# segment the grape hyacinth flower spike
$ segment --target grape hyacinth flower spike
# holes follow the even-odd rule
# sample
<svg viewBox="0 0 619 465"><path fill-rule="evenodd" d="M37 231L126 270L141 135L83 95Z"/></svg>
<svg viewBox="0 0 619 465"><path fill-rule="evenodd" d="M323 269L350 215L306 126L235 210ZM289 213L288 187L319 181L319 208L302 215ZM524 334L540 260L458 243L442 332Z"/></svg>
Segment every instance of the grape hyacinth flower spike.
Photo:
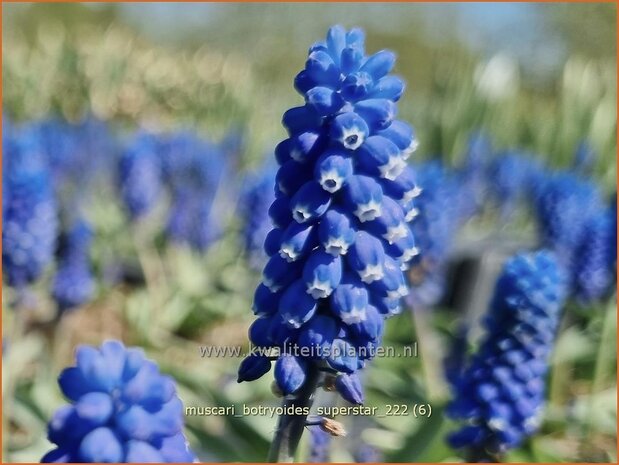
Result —
<svg viewBox="0 0 619 465"><path fill-rule="evenodd" d="M119 171L120 193L127 212L132 220L137 220L150 212L156 203L161 193L162 174L159 156L157 152L158 146L153 135L145 133L138 133L122 153L119 163Z"/></svg>
<svg viewBox="0 0 619 465"><path fill-rule="evenodd" d="M510 448L516 447L527 437L534 433L539 426L544 401L545 379L566 291L564 276L553 254L547 251L516 255L507 262L497 282L490 310L485 321L486 336L479 349L453 385L455 397L448 409L448 413L452 418L466 422L462 428L449 436L448 441L454 448L466 448L469 454L468 461L495 461Z"/></svg>
<svg viewBox="0 0 619 465"><path fill-rule="evenodd" d="M52 295L57 304L59 315L68 310L74 309L88 302L94 293L95 289L95 283L90 265L89 254L93 233L89 224L82 220L77 220L61 239L58 261L58 267L52 288Z"/></svg>
<svg viewBox="0 0 619 465"><path fill-rule="evenodd" d="M50 171L43 158L36 131L29 127L18 129L7 143L8 148L3 176L3 222L2 239L3 245L2 256L4 276L8 284L20 292L40 277L53 258L58 232L58 208Z"/></svg>
<svg viewBox="0 0 619 465"><path fill-rule="evenodd" d="M615 279L614 273L615 255L615 247L610 244L616 236L616 212L610 207L602 209L589 219L585 225L580 243L576 250L572 270L572 288L577 301L584 305L598 300L606 296Z"/></svg>
<svg viewBox="0 0 619 465"><path fill-rule="evenodd" d="M276 386L286 396L285 404L300 407L311 405L314 391L324 370L342 378L335 386L346 400L363 403L362 389L356 374L374 354L381 341L384 319L401 312L400 300L408 291L403 273L418 250L406 219L415 211L413 200L417 192L414 175L406 161L417 145L413 129L405 123L396 119L397 103L405 88L400 78L389 74L395 63L395 55L386 49L366 58L364 50L364 34L360 29L344 30L340 25L329 29L326 40L312 45L304 69L295 77L295 87L305 100L305 104L286 111L282 120L289 137L277 145L274 155L279 165L275 181L275 199L268 210L274 227L265 240L265 251L270 257L263 270L263 281L256 290L253 309L258 318L249 329L251 344L264 349L279 349L274 370ZM303 428L304 416L284 416L280 418L270 458L274 460L291 460ZM256 380L271 369L271 358L257 351L241 362L238 382Z"/></svg>
<svg viewBox="0 0 619 465"><path fill-rule="evenodd" d="M595 184L571 172L558 172L548 177L538 187L534 204L536 218L541 242L547 247L555 251L567 273L574 274L576 259L576 254L583 241L587 241L586 233L587 225L596 214L602 209L603 203L601 196Z"/></svg>
<svg viewBox="0 0 619 465"><path fill-rule="evenodd" d="M132 463L166 463L193 462L194 458L183 432L183 405L178 397L173 379L160 373L157 364L145 357L143 351L137 348L126 348L119 341L107 341L99 348L81 346L76 349L76 366L67 368L59 376L59 387L70 402L56 411L48 426L48 439L57 446L42 458L42 463L68 463L72 462L91 463L103 462Z"/></svg>

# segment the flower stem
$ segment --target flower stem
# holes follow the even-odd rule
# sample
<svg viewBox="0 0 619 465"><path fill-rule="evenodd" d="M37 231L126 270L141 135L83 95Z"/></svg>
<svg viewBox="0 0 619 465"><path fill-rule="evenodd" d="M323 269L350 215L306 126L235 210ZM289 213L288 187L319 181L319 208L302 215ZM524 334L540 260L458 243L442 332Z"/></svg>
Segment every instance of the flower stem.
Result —
<svg viewBox="0 0 619 465"><path fill-rule="evenodd" d="M272 463L289 463L294 462L294 457L305 426L307 415L313 403L315 390L321 374L317 367L313 363L307 375L306 381L300 390L294 397L286 398L283 403L285 413L279 417L275 435L268 456L268 461ZM304 413L298 414L286 414L290 411L301 411Z"/></svg>

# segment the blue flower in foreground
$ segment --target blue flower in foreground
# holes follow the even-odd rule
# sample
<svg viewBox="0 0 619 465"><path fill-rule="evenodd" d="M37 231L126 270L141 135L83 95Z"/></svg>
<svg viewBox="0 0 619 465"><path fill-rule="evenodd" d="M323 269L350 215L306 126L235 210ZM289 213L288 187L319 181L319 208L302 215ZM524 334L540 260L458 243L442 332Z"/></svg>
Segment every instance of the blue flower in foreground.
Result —
<svg viewBox="0 0 619 465"><path fill-rule="evenodd" d="M158 153L158 145L154 136L146 133L138 133L130 142L121 155L118 172L120 184L120 193L124 204L131 218L135 220L150 212L159 198L162 188L162 177L160 159Z"/></svg>
<svg viewBox="0 0 619 465"><path fill-rule="evenodd" d="M613 237L616 237L616 212L609 207L600 211L585 224L581 242L575 252L572 267L572 285L575 296L580 302L585 303L597 300L605 296L614 281L615 247L609 247Z"/></svg>
<svg viewBox="0 0 619 465"><path fill-rule="evenodd" d="M454 385L455 398L448 408L448 413L452 418L465 421L466 425L449 437L450 444L455 448L468 447L473 459L483 459L484 454L497 455L517 446L528 436L535 432L539 425L544 402L545 378L561 311L564 303L565 287L563 276L552 253L542 252L516 255L507 262L497 282L493 299L485 323L486 335L479 349Z"/></svg>
<svg viewBox="0 0 619 465"><path fill-rule="evenodd" d="M145 358L143 351L137 348L126 348L119 341L106 341L99 349L88 346L79 346L76 352L76 366L65 369L59 376L59 387L70 402L56 411L48 426L48 439L58 447L47 453L41 460L45 463L80 462L84 463L109 462L131 463L138 462L156 462L160 463L193 462L194 458L183 432L183 406L177 395L174 381L170 377L160 374L157 364Z"/></svg>
<svg viewBox="0 0 619 465"><path fill-rule="evenodd" d="M250 266L256 269L262 269L269 257L264 249L267 236L272 228L271 220L268 214L269 207L275 199L273 188L275 182L276 168L268 164L255 173L250 175L244 184L244 188L240 198L239 205L240 215L243 221L242 234L245 248L247 252Z"/></svg>
<svg viewBox="0 0 619 465"><path fill-rule="evenodd" d="M56 302L60 312L76 308L88 302L93 296L95 289L95 284L90 265L89 255L90 245L92 241L92 231L89 225L83 221L78 220L65 235L61 240L58 262L58 267L52 288L52 295Z"/></svg>
<svg viewBox="0 0 619 465"><path fill-rule="evenodd" d="M534 204L539 232L544 246L555 250L559 259L562 260L564 266L571 267L573 257L577 248L581 244L587 223L592 216L599 212L602 205L601 196L596 186L591 182L572 173L566 172L560 172L549 176L538 187Z"/></svg>
<svg viewBox="0 0 619 465"><path fill-rule="evenodd" d="M446 264L460 222L459 201L460 196L467 194L459 191L456 177L451 173L438 161L431 161L416 166L417 180L420 194L415 201L418 211L416 217L412 219L411 226L420 253L415 259L408 277L415 291L409 294L408 299L413 307L420 306L425 307L435 305L440 299L444 291L446 276Z"/></svg>
<svg viewBox="0 0 619 465"><path fill-rule="evenodd" d="M275 364L275 379L284 395L295 393L305 383L309 371L325 365L340 373L353 374L374 356L381 339L384 319L401 311L400 300L408 291L403 273L417 250L407 219L416 211L412 200L418 192L413 173L406 161L417 145L413 130L405 123L395 119L398 101L404 89L403 80L389 74L395 63L394 53L381 51L369 57L364 56L364 33L357 28L346 32L340 25L329 29L326 41L312 45L304 70L295 78L295 87L305 99L305 105L288 110L282 118L289 136L275 148L275 157L280 166L276 176L275 199L268 211L274 226L265 243L268 260L254 298L254 313L259 316L250 329L250 340L256 346L280 349L284 352ZM239 371L239 381L251 381L269 370L270 364L264 355L256 355L244 360Z"/></svg>
<svg viewBox="0 0 619 465"><path fill-rule="evenodd" d="M5 168L3 175L3 229L2 234L3 248L2 255L4 276L10 286L21 288L37 280L52 260L55 251L58 226L58 212L50 173L44 161L36 133L32 128L22 128L10 143L11 147L6 155Z"/></svg>

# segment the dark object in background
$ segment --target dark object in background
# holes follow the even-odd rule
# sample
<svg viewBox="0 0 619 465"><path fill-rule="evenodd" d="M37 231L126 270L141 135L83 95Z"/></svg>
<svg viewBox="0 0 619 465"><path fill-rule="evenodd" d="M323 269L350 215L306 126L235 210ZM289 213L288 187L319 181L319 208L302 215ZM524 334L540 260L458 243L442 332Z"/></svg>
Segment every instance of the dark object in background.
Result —
<svg viewBox="0 0 619 465"><path fill-rule="evenodd" d="M479 334L481 318L490 301L497 278L506 260L515 253L533 249L535 244L531 242L497 235L477 241L469 241L457 245L447 265L446 291L439 306L455 310L462 318L468 322L469 332L469 340L475 340Z"/></svg>

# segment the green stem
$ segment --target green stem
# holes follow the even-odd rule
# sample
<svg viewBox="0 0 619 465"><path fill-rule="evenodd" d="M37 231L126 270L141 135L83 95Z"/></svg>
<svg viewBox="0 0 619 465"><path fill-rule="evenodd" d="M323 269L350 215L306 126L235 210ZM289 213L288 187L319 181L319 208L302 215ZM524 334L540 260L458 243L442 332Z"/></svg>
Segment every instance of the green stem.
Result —
<svg viewBox="0 0 619 465"><path fill-rule="evenodd" d="M267 458L268 462L275 463L293 463L298 445L305 427L306 419L313 402L315 390L321 374L317 367L312 364L309 370L306 381L298 393L293 397L285 399L282 405L285 412L301 410L303 413L296 415L283 414L279 418L273 441Z"/></svg>
<svg viewBox="0 0 619 465"><path fill-rule="evenodd" d="M572 364L568 361L561 362L556 360L559 351L555 350L554 353L555 360L552 366L549 393L549 403L553 406L561 406L565 401L565 389L570 385ZM561 336L573 322L571 309L565 308L563 312L563 315L557 335L557 341L560 341Z"/></svg>
<svg viewBox="0 0 619 465"><path fill-rule="evenodd" d="M440 400L445 399L448 395L448 389L444 378L441 373L442 353L440 345L436 334L427 319L427 310L418 305L416 309L411 309L411 313L415 328L416 335L421 361L421 365L424 376L427 395L428 400Z"/></svg>
<svg viewBox="0 0 619 465"><path fill-rule="evenodd" d="M612 358L615 353L614 349L613 336L616 331L616 297L610 299L607 305L597 353L589 399L589 412L593 412L596 394L600 392L607 373L608 372L604 369L612 365ZM587 416L588 420L585 425L585 433L582 438L586 444L593 433L593 426L595 418L594 413Z"/></svg>

